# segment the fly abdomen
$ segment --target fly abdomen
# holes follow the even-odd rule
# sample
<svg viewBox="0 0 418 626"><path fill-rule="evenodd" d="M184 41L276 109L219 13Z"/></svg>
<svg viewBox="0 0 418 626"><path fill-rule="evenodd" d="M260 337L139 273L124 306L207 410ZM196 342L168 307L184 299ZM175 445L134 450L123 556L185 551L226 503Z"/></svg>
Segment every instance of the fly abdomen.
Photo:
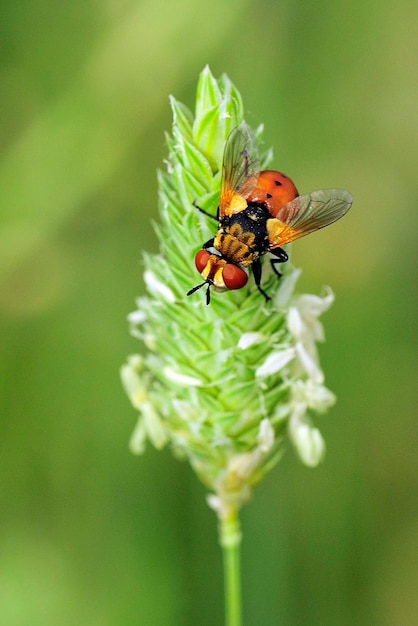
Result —
<svg viewBox="0 0 418 626"><path fill-rule="evenodd" d="M219 231L214 241L214 246L220 253L227 260L238 265L247 266L253 262L255 255L255 250L246 243L236 236L236 229L234 229L235 233L234 235L227 231Z"/></svg>

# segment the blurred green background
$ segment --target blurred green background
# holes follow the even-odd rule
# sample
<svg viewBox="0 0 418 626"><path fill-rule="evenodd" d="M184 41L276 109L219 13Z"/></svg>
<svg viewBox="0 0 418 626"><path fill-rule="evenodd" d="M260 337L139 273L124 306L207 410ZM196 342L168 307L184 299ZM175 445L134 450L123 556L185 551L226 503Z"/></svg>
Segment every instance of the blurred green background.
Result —
<svg viewBox="0 0 418 626"><path fill-rule="evenodd" d="M171 128L168 93L192 106L198 74L207 62L216 76L226 71L243 95L249 124L265 123L265 141L275 147L275 166L291 175L301 192L336 186L349 188L356 202L344 221L294 245L294 262L305 269L301 288L316 292L329 283L338 295L335 305L324 319L328 342L320 348L328 385L339 397L338 405L318 422L329 446L326 462L317 470L304 469L290 450L244 510L243 581L246 625L402 626L415 624L418 613L416 550L418 531L415 395L413 385L416 316L415 265L417 138L417 7L410 1L339 2L249 1L75 0L71 2L1 2L0 37L1 94L0 197L1 420L0 623L6 626L56 626L182 626L223 624L222 567L217 541L215 516L204 503L205 492L187 466L172 459L169 450L135 459L126 448L136 417L121 388L117 369L140 346L129 334L126 319L143 287L140 262L141 250L158 248L149 222L156 217L156 172L165 156L163 133Z"/></svg>

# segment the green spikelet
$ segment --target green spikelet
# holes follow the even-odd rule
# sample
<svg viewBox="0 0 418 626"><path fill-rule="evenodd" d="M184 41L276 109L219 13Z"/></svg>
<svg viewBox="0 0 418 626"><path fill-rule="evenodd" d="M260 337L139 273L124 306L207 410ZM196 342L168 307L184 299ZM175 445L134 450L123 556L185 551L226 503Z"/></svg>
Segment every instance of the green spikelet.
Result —
<svg viewBox="0 0 418 626"><path fill-rule="evenodd" d="M253 487L280 459L287 434L305 465L316 466L324 455L324 441L312 423L307 411L325 411L334 401L334 395L324 387L315 344L324 338L318 317L332 304L333 296L329 289L322 297L296 294L294 290L300 271L287 264L281 282L265 268L263 285L273 299L266 304L251 278L245 288L235 292L213 294L210 306L205 306L205 293L198 292L188 299L185 293L200 280L193 263L195 252L215 234L216 224L193 207L193 201L215 216L218 202L223 150L228 133L243 120L243 106L241 96L226 75L215 81L209 69L205 67L198 81L195 115L172 97L173 127L167 142L169 152L166 172L159 172L159 200L160 220L156 230L160 243L160 254L144 254L146 295L137 299L137 310L130 315L131 331L143 343L145 356L131 356L122 369L122 382L133 405L139 412L139 420L131 440L131 449L138 453L143 452L147 438L158 450L168 443L176 455L187 460L210 492L209 503L223 519L236 510L249 498Z"/></svg>

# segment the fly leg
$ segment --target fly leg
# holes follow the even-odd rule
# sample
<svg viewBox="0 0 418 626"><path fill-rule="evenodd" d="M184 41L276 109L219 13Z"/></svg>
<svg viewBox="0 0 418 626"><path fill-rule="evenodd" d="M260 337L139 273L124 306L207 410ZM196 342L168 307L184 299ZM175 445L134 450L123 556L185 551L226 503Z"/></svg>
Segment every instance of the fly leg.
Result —
<svg viewBox="0 0 418 626"><path fill-rule="evenodd" d="M209 240L204 244L203 243L202 249L205 250L209 248L213 247L214 242L214 238L212 238Z"/></svg>
<svg viewBox="0 0 418 626"><path fill-rule="evenodd" d="M288 256L286 252L281 248L273 249L268 251L277 258L270 259L271 266L274 272L279 279L283 276L282 275L275 266L280 263L286 262L288 260ZM253 262L252 267L253 274L256 286L267 302L271 299L265 291L261 288L262 266L259 258Z"/></svg>
<svg viewBox="0 0 418 626"><path fill-rule="evenodd" d="M261 259L256 259L252 264L252 270L256 286L267 302L271 299L268 295L261 287L262 267L260 260Z"/></svg>
<svg viewBox="0 0 418 626"><path fill-rule="evenodd" d="M192 204L193 204L193 206L203 214L208 217L216 221L218 221L219 208L218 207L217 214L216 216L215 216L203 209L197 205L196 200L195 199Z"/></svg>
<svg viewBox="0 0 418 626"><path fill-rule="evenodd" d="M286 262L289 258L287 254L281 247L274 249L268 251L277 258L271 259L270 260L271 266L274 272L279 279L282 277L282 273L280 273L276 267L277 264Z"/></svg>

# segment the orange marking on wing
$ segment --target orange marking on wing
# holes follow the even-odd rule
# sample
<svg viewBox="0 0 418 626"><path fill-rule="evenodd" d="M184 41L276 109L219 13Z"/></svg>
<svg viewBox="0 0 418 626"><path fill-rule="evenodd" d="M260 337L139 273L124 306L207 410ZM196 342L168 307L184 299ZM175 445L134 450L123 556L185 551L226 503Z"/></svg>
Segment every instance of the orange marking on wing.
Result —
<svg viewBox="0 0 418 626"><path fill-rule="evenodd" d="M249 196L256 185L260 168L257 145L253 132L243 121L239 126L232 130L225 144L221 190L219 208L219 218L233 213L228 210L236 194L240 196L245 200ZM233 212L239 212L240 209Z"/></svg>
<svg viewBox="0 0 418 626"><path fill-rule="evenodd" d="M282 209L278 211L277 217L267 221L268 236L271 249L291 242L298 238L305 236L329 225L341 218L350 209L352 202L351 195L347 191L340 189L330 189L317 191L298 197L285 205Z"/></svg>

